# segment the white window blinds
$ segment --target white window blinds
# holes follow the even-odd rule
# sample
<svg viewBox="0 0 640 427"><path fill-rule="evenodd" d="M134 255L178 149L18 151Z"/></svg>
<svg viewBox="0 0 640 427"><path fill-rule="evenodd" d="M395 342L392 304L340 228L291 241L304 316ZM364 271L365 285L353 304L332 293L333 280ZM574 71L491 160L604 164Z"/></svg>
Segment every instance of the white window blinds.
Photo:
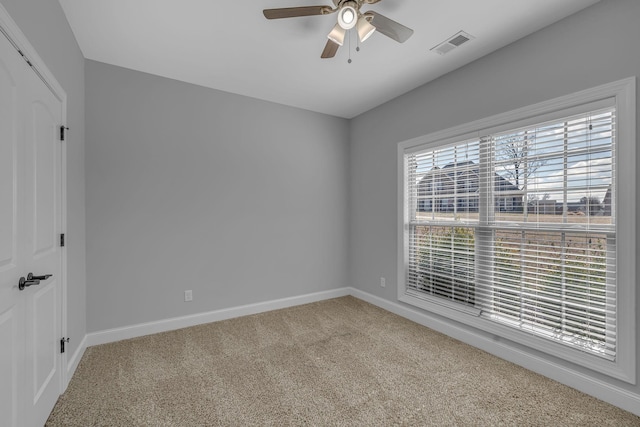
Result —
<svg viewBox="0 0 640 427"><path fill-rule="evenodd" d="M459 142L442 147L424 149L405 154L408 235L405 283L408 292L444 303L472 309L486 319L611 360L616 358L616 213L615 188L616 140L614 106L485 135L476 140Z"/></svg>

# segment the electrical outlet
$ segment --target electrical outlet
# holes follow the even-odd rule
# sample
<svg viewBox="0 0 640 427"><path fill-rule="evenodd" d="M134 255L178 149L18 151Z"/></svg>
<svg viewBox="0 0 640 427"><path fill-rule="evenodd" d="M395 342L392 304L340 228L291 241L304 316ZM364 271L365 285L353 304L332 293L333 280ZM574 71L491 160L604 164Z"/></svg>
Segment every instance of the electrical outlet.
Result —
<svg viewBox="0 0 640 427"><path fill-rule="evenodd" d="M386 279L384 277L380 277L380 286L384 288L385 286L386 288Z"/></svg>
<svg viewBox="0 0 640 427"><path fill-rule="evenodd" d="M185 290L184 293L184 301L187 302L192 301L193 299L192 290Z"/></svg>

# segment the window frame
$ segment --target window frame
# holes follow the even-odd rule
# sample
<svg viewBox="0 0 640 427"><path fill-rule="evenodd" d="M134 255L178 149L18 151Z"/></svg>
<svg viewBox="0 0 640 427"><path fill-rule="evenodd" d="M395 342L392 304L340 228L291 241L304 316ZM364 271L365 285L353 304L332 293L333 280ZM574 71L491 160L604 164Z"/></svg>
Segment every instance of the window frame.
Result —
<svg viewBox="0 0 640 427"><path fill-rule="evenodd" d="M399 301L445 317L491 334L610 376L632 384L636 384L635 290L636 286L636 170L636 78L632 77L486 118L398 143L397 160L398 180L398 215L397 228L398 248L397 297ZM617 322L616 359L612 361L523 332L481 317L480 310L440 298L425 295L407 288L405 278L408 268L410 229L408 221L410 212L407 190L408 176L405 155L414 152L442 147L469 140L478 140L484 136L512 129L549 121L594 109L594 105L614 105L616 109L616 151L615 179L619 184L615 190L617 235L616 250L617 298L616 304Z"/></svg>

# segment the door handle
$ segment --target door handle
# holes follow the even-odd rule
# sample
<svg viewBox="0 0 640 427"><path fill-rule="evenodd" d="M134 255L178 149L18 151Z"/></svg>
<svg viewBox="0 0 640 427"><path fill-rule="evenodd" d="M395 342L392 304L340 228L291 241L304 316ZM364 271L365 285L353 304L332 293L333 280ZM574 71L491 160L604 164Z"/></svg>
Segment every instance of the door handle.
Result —
<svg viewBox="0 0 640 427"><path fill-rule="evenodd" d="M35 285L39 285L41 280L46 280L52 276L53 275L49 274L39 276L35 276L31 273L28 273L26 280L23 276L19 280L19 290L24 290L25 287L27 287Z"/></svg>
<svg viewBox="0 0 640 427"><path fill-rule="evenodd" d="M26 280L25 277L21 277L19 280L19 290L24 290L26 286L27 287L34 285L38 285L40 284L40 280Z"/></svg>
<svg viewBox="0 0 640 427"><path fill-rule="evenodd" d="M35 280L36 281L46 280L51 277L52 277L52 274L48 274L39 276L35 276L31 273L29 273L27 277L27 281Z"/></svg>

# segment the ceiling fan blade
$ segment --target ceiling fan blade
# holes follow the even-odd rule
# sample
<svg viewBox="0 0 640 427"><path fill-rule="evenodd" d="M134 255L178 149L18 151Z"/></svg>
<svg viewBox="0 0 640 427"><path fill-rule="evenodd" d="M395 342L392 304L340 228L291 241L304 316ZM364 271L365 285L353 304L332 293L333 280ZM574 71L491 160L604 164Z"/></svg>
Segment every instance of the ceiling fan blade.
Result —
<svg viewBox="0 0 640 427"><path fill-rule="evenodd" d="M272 9L267 9L263 10L264 16L268 19L276 19L285 18L306 16L323 15L333 13L335 10L328 6L308 6L304 7L296 7Z"/></svg>
<svg viewBox="0 0 640 427"><path fill-rule="evenodd" d="M379 32L395 40L400 43L404 42L412 36L413 30L374 11L367 11L365 16L371 16L372 18L370 22Z"/></svg>
<svg viewBox="0 0 640 427"><path fill-rule="evenodd" d="M340 45L336 43L331 40L328 40L322 53L321 58L333 58L335 55Z"/></svg>

